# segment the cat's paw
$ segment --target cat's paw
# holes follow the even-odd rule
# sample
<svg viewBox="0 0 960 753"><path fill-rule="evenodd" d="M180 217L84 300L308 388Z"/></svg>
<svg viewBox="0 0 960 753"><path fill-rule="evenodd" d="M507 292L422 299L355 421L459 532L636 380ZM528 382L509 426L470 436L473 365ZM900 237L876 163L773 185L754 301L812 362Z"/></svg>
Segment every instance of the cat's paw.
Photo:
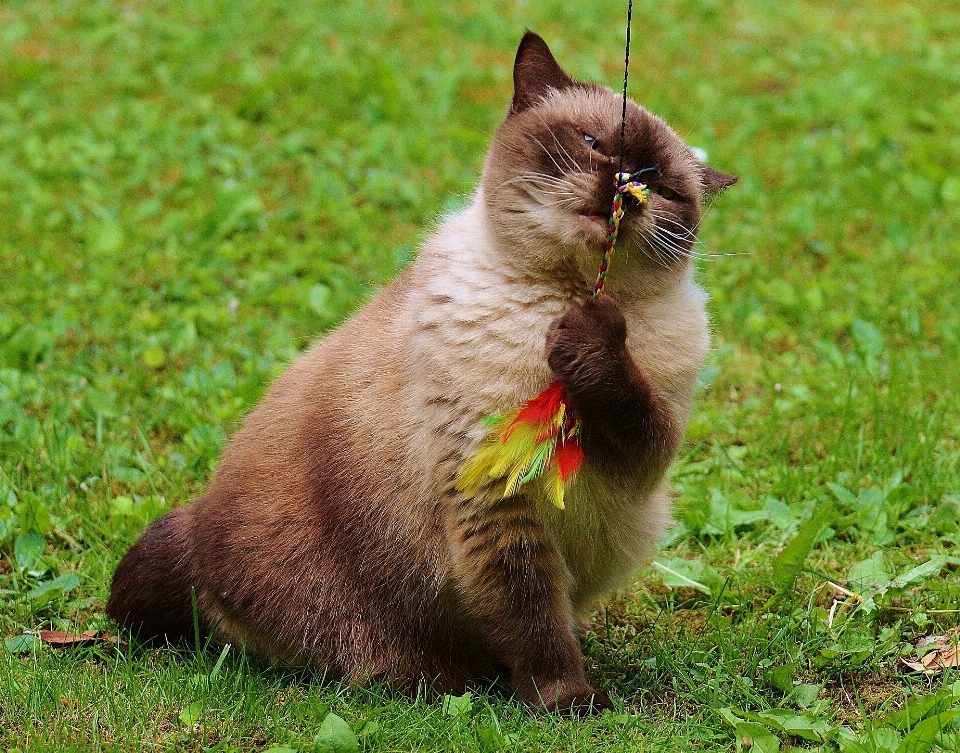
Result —
<svg viewBox="0 0 960 753"><path fill-rule="evenodd" d="M584 368L598 368L602 363L589 363L604 358L608 358L622 349L626 338L626 322L617 305L608 297L598 299L588 298L582 304L574 305L563 315L552 322L547 333L545 351L548 363L553 371L564 380L576 378L576 372Z"/></svg>
<svg viewBox="0 0 960 753"><path fill-rule="evenodd" d="M606 710L613 708L611 701L603 692L596 690L582 680L549 682L542 680L538 682L535 678L527 678L524 682L515 683L516 693L521 700L536 710L574 716L582 716L601 713Z"/></svg>
<svg viewBox="0 0 960 753"><path fill-rule="evenodd" d="M547 710L558 713L578 717L600 714L607 710L612 710L614 707L608 696L602 692L588 687L589 692L577 693L557 699L556 706Z"/></svg>

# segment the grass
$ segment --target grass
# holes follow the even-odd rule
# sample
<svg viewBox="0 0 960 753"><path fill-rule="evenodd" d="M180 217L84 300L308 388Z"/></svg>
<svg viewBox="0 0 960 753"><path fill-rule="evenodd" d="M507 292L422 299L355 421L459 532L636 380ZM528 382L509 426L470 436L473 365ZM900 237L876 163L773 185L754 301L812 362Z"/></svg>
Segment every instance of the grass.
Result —
<svg viewBox="0 0 960 753"><path fill-rule="evenodd" d="M713 207L700 231L710 257L699 274L710 295L716 340L676 478L678 523L650 568L597 615L586 646L590 675L616 698L621 712L581 721L531 716L495 690L447 700L405 699L386 687L346 688L317 676L256 664L236 650L137 650L102 642L60 650L24 631L113 629L102 615L112 569L149 520L201 490L226 438L286 362L349 314L405 264L438 215L473 188L489 140L509 101L511 54L525 26L542 32L571 73L617 86L622 63L622 3L393 3L375 11L357 2L129 2L34 0L0 7L0 639L0 748L27 750L329 750L340 733L366 751L437 750L649 751L814 749L883 753L957 749L958 671L908 673L898 659L915 657L914 641L958 626L960 601L960 301L955 264L960 255L960 40L957 2L724 3L688 0L636 2L631 93L742 181Z"/></svg>

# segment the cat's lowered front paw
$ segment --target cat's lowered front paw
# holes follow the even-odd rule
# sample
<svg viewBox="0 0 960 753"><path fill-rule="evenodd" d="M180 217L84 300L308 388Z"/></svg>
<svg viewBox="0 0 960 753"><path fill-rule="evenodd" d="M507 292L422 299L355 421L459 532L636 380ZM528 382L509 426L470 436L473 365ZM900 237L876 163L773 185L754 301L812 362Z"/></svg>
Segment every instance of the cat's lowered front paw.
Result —
<svg viewBox="0 0 960 753"><path fill-rule="evenodd" d="M553 321L547 333L545 351L550 368L565 382L569 380L578 381L577 374L585 369L592 371L602 367L603 360L620 353L626 338L626 322L617 305L608 297L598 299L588 298L581 304L572 306L564 315Z"/></svg>
<svg viewBox="0 0 960 753"><path fill-rule="evenodd" d="M591 689L589 693L575 694L559 698L554 706L548 710L566 715L577 717L599 714L607 710L613 709L613 705L607 695L601 691Z"/></svg>
<svg viewBox="0 0 960 753"><path fill-rule="evenodd" d="M596 690L583 681L559 681L551 683L543 680L538 682L534 677L515 684L517 695L530 706L538 710L574 716L582 716L601 713L606 710L614 708L611 702L603 692Z"/></svg>

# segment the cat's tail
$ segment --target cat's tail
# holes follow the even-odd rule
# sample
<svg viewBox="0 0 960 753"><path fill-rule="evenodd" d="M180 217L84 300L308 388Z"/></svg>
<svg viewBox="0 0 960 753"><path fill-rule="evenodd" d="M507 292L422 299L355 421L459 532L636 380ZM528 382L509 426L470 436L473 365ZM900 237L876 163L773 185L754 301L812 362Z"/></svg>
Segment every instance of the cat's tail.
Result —
<svg viewBox="0 0 960 753"><path fill-rule="evenodd" d="M135 637L146 642L163 641L177 642L194 634L194 611L190 588L194 587L189 544L184 532L188 508L178 508L151 524L139 540L125 555L114 574L107 609L108 615L130 630Z"/></svg>

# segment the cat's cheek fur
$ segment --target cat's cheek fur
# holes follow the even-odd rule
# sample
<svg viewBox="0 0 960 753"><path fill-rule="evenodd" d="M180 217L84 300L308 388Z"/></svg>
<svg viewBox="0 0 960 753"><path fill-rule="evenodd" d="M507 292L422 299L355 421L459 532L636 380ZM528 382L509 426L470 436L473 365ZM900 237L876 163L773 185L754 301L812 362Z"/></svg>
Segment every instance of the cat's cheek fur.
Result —
<svg viewBox="0 0 960 753"><path fill-rule="evenodd" d="M534 708L597 711L610 703L586 681L577 635L597 599L630 576L670 520L666 468L689 417L694 385L709 343L704 297L686 263L648 263L639 252L637 224L628 216L606 300L585 303L598 259L577 229L583 218L531 202L509 184L524 161L543 169L542 148L524 138L524 123L564 124L574 116L614 131L620 111L614 92L573 82L556 65L542 41L527 35L518 55L513 112L493 144L478 191L464 210L445 219L409 269L279 378L227 447L208 492L153 524L122 561L114 577L107 613L147 638L193 636L192 589L201 631L221 641L244 644L265 659L314 666L353 682L371 678L401 680L411 692L424 682L438 692L461 692L473 683L509 675L518 697ZM456 491L456 473L485 436L484 417L518 406L560 377L583 421L586 460L559 511L535 481L505 500L495 482L469 501ZM632 104L628 156L638 162L654 160L692 184L700 181L685 147L667 127ZM587 199L586 211L604 212L613 195L606 189ZM598 187L612 176L593 176Z"/></svg>

